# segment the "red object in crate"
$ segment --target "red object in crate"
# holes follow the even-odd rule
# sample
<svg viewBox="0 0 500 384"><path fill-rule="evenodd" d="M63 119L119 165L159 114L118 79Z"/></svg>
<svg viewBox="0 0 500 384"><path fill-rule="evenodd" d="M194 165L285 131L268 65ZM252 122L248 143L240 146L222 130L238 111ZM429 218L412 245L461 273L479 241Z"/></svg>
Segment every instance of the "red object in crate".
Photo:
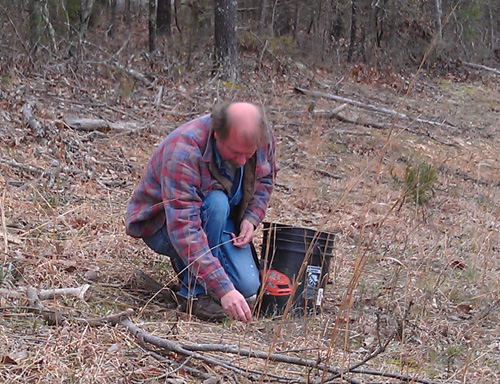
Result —
<svg viewBox="0 0 500 384"><path fill-rule="evenodd" d="M279 271L275 270L264 269L260 271L261 275L262 283L264 287L266 294L274 296L284 296L292 294L292 286L289 277Z"/></svg>

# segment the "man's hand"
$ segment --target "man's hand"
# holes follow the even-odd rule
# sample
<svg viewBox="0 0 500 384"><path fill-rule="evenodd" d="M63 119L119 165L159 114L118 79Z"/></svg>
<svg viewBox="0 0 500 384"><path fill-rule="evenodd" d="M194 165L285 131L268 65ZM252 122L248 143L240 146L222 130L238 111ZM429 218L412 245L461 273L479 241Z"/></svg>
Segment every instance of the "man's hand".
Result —
<svg viewBox="0 0 500 384"><path fill-rule="evenodd" d="M250 308L248 304L242 294L238 291L234 289L226 294L221 299L221 304L226 313L233 318L240 321L245 322L249 322L252 320L252 316Z"/></svg>
<svg viewBox="0 0 500 384"><path fill-rule="evenodd" d="M241 223L240 227L240 231L238 236L233 235L232 233L233 241L233 245L241 248L249 244L253 237L254 233L254 226L251 222L247 220L243 220Z"/></svg>

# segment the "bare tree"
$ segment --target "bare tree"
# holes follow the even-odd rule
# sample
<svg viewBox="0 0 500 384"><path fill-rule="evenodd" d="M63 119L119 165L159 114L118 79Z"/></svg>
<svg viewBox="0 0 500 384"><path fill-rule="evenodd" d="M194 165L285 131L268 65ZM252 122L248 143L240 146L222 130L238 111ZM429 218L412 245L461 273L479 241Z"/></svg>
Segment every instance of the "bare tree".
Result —
<svg viewBox="0 0 500 384"><path fill-rule="evenodd" d="M38 1L32 0L27 3L27 10L30 17L29 27L28 32L28 36L29 44L28 51L35 52L35 54L38 49L38 44L41 37L43 31L42 24L42 3Z"/></svg>
<svg viewBox="0 0 500 384"><path fill-rule="evenodd" d="M155 51L156 49L156 32L157 28L156 24L157 12L157 0L149 0L149 51L150 53Z"/></svg>
<svg viewBox="0 0 500 384"><path fill-rule="evenodd" d="M436 29L440 39L442 38L442 21L441 23L442 17L442 0L435 0L436 18Z"/></svg>
<svg viewBox="0 0 500 384"><path fill-rule="evenodd" d="M124 19L125 25L130 26L131 17L130 17L132 9L131 8L131 0L125 0L124 9Z"/></svg>
<svg viewBox="0 0 500 384"><path fill-rule="evenodd" d="M237 18L237 0L214 0L215 27L215 68L219 70L220 77L232 82L237 82L239 78L239 74L237 50L236 24Z"/></svg>
<svg viewBox="0 0 500 384"><path fill-rule="evenodd" d="M108 31L108 36L113 37L116 30L117 16L117 0L111 0L110 7L111 5L111 20L110 25Z"/></svg>
<svg viewBox="0 0 500 384"><path fill-rule="evenodd" d="M260 0L259 13L259 27L260 33L264 32L266 29L266 22L265 24L266 16L267 0Z"/></svg>
<svg viewBox="0 0 500 384"><path fill-rule="evenodd" d="M349 44L347 60L350 64L352 62L352 58L355 44L356 37L357 21L357 14L356 10L357 10L356 0L351 0L351 19L350 40L350 44Z"/></svg>
<svg viewBox="0 0 500 384"><path fill-rule="evenodd" d="M83 39L87 30L94 3L94 0L81 0L80 5L80 24L79 28L80 38Z"/></svg>
<svg viewBox="0 0 500 384"><path fill-rule="evenodd" d="M165 35L171 37L171 27L170 29L172 17L171 2L170 0L158 0L157 15L157 30L160 35Z"/></svg>
<svg viewBox="0 0 500 384"><path fill-rule="evenodd" d="M300 0L296 0L295 5L295 9L293 27L293 40L296 41L297 39L297 32L299 27L298 22L299 18Z"/></svg>

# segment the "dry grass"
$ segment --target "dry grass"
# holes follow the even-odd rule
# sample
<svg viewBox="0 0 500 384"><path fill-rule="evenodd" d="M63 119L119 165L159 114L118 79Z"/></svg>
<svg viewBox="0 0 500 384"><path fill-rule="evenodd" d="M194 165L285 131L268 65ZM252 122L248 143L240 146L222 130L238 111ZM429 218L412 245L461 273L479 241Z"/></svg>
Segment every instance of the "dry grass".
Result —
<svg viewBox="0 0 500 384"><path fill-rule="evenodd" d="M390 339L387 349L365 365L369 368L447 383L498 383L500 366L499 269L499 138L497 130L498 78L463 85L423 78L406 98L383 85L358 84L347 79L340 85L339 94L389 108L404 102L404 112L454 123L457 128L415 125L399 120L406 129L396 129L389 138L389 129L376 129L342 123L325 116L289 113L307 109L309 98L291 93L290 86L307 82L296 69L285 71L283 78L274 76L274 63L268 63L257 78L249 74L244 90L208 81L203 66L183 78L160 78L168 92L161 109L152 104L157 91L135 86L129 95L120 95L120 88L113 86L116 75L83 62L79 69L93 87L75 97L73 86L79 81L68 72L66 82L49 66L43 78L10 68L11 83L2 89L4 123L0 129L2 160L0 165L3 261L0 288L21 291L27 287L58 288L91 283L90 294L83 300L64 298L43 303L69 316L61 326L47 326L39 315L25 310L26 299L0 298L0 352L2 381L8 383L106 383L201 382L190 367L227 382L252 382L262 371L269 375L261 380L279 381L284 378L307 382L320 379L323 372L308 368L217 353L210 354L242 369L237 371L166 352L162 362L154 357L123 327L81 325L75 319L100 317L132 307L136 310L132 321L152 334L179 342L238 345L242 348L281 353L345 367L352 366ZM275 129L281 171L266 220L339 232L322 314L305 318L257 318L249 325L231 322L220 325L206 324L153 300L135 285L132 270L139 267L165 283L174 277L168 263L140 242L125 236L123 218L128 199L152 150L165 134L192 115L209 111L216 97L265 101L268 117ZM433 196L426 205L418 207L407 200L399 205L404 190L392 176L403 176L406 166L424 161L439 170ZM87 133L56 124L67 111L83 116L102 116L115 121L124 120L137 122L143 129L133 132ZM18 111L29 98L17 96L22 86L37 102L36 117L53 132L45 138L36 138L22 122ZM348 117L391 124L387 117L349 107L343 113ZM353 375L359 380L380 383L397 383L398 379ZM30 171L5 162L12 159L39 169ZM316 109L333 109L332 102L317 99ZM332 74L320 78L322 84L336 84Z"/></svg>

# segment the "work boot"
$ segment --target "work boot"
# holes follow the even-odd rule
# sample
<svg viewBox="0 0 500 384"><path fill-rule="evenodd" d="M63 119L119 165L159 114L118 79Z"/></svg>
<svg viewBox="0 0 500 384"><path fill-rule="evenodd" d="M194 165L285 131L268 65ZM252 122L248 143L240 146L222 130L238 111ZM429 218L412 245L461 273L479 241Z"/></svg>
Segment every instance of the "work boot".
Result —
<svg viewBox="0 0 500 384"><path fill-rule="evenodd" d="M202 320L212 322L221 322L228 318L228 316L222 307L220 303L211 296L207 294L202 293L192 299L187 299L179 296L180 310L193 315L197 317Z"/></svg>

